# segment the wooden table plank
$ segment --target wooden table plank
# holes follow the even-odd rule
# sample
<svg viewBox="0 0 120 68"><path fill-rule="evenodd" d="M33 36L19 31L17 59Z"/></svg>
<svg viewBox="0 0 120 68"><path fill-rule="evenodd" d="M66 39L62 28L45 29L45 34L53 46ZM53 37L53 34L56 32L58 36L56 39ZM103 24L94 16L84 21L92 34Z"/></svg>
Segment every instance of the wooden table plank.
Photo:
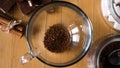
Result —
<svg viewBox="0 0 120 68"><path fill-rule="evenodd" d="M2 32L0 32L0 68L9 68L10 67L11 68L12 65L11 64L13 57L13 50L12 39L11 35L7 34L5 34ZM10 38L8 40L5 38Z"/></svg>

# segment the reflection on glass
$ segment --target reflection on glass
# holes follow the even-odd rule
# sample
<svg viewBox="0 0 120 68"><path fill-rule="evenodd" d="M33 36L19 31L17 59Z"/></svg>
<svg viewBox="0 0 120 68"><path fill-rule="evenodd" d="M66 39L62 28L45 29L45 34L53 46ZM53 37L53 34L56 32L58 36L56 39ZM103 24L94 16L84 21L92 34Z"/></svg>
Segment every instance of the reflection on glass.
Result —
<svg viewBox="0 0 120 68"><path fill-rule="evenodd" d="M77 46L78 42L80 41L79 28L77 26L73 25L71 25L70 28L71 37L71 41L73 46Z"/></svg>
<svg viewBox="0 0 120 68"><path fill-rule="evenodd" d="M71 30L72 34L78 33L79 31L78 27L76 27Z"/></svg>

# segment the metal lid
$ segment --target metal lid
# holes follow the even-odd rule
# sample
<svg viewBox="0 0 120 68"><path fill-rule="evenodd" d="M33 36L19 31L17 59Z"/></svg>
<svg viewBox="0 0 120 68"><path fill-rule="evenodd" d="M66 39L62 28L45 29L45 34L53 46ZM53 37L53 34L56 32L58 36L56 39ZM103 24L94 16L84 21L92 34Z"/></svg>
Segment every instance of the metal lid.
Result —
<svg viewBox="0 0 120 68"><path fill-rule="evenodd" d="M104 17L107 22L107 24L108 24L113 28L116 30L120 31L120 26L119 28L120 24L120 0L102 0L101 3L101 7L102 13Z"/></svg>

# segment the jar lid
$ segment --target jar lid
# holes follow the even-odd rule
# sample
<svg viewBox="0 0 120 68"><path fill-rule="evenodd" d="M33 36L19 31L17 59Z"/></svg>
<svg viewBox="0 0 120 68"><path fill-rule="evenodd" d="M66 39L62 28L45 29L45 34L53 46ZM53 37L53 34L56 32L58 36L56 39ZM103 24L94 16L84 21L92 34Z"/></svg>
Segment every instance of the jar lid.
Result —
<svg viewBox="0 0 120 68"><path fill-rule="evenodd" d="M107 24L108 24L114 29L120 31L120 26L119 28L120 24L120 0L102 0L101 3L101 7L102 13L104 17L107 22Z"/></svg>

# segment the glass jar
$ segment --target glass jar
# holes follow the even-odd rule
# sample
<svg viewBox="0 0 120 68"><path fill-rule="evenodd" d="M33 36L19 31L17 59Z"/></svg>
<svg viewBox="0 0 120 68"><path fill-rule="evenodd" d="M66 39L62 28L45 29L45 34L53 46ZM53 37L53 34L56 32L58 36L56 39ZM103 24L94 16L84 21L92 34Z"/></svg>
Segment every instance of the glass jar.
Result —
<svg viewBox="0 0 120 68"><path fill-rule="evenodd" d="M34 13L30 19L29 23L27 24L26 31L26 36L27 38L29 51L23 56L21 57L21 61L22 63L26 63L33 59L35 57L40 61L51 66L60 67L68 66L73 64L77 62L83 58L85 56L89 49L91 45L93 33L92 32L92 27L90 19L87 16L80 8L75 5L74 4L62 1L56 1L47 4L43 6L38 8L38 10ZM68 48L65 47L67 46Z"/></svg>
<svg viewBox="0 0 120 68"><path fill-rule="evenodd" d="M109 55L114 51L120 49L120 34L111 34L109 35L108 35L96 41L93 45L89 53L88 54L88 68L120 68L120 65L115 65L111 64L111 62L109 60Z"/></svg>

